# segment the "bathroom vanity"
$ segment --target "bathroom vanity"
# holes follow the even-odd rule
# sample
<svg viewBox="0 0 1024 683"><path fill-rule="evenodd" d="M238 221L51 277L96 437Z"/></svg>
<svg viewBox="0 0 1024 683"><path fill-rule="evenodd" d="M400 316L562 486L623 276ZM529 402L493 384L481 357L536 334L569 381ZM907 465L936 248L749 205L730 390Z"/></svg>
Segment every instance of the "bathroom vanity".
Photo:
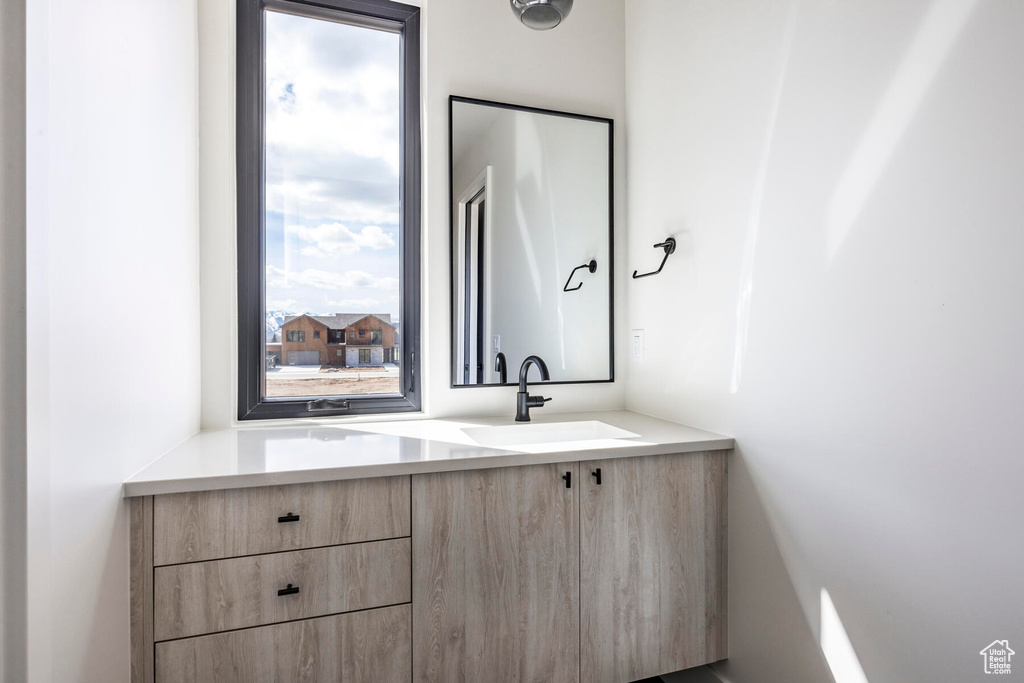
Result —
<svg viewBox="0 0 1024 683"><path fill-rule="evenodd" d="M131 511L131 642L133 683L308 681L413 682L572 681L623 683L726 658L726 467L732 439L627 412L540 416L534 424L509 426L507 419L405 421L340 427L267 428L200 433L124 484Z"/></svg>

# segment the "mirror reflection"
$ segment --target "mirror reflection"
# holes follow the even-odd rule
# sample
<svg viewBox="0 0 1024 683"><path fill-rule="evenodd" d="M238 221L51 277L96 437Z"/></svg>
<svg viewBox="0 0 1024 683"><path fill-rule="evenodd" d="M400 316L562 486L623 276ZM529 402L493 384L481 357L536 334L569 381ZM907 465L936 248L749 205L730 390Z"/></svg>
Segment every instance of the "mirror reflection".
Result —
<svg viewBox="0 0 1024 683"><path fill-rule="evenodd" d="M542 357L554 383L609 381L613 378L612 335L612 178L611 160L612 120L605 119L454 97L450 99L450 173L452 269L452 386L516 384L521 363L532 354Z"/></svg>

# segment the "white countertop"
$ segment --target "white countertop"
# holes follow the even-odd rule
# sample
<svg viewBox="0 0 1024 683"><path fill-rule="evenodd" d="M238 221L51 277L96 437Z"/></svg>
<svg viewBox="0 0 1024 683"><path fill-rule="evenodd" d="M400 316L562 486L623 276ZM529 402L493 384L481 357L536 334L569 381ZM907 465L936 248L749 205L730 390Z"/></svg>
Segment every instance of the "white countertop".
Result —
<svg viewBox="0 0 1024 683"><path fill-rule="evenodd" d="M626 411L544 415L535 410L532 424L597 421L632 432L636 437L625 439L599 439L556 444L535 444L510 450L478 445L463 429L467 428L515 424L510 417L496 417L394 421L333 426L243 428L201 432L175 448L126 481L122 490L125 497L435 472L700 451L732 449L734 443L732 438Z"/></svg>

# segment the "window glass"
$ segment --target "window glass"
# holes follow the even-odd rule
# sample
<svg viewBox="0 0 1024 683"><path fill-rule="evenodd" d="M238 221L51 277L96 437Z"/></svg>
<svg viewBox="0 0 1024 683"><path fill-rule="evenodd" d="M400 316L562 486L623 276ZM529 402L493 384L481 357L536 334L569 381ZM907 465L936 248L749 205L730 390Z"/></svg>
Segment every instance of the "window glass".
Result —
<svg viewBox="0 0 1024 683"><path fill-rule="evenodd" d="M268 341L274 329L290 317L308 315L342 335L345 327L370 314L398 330L401 324L400 119L400 33L266 10L265 14L264 147L265 300ZM380 378L364 379L343 372L298 374L285 367L265 371L265 396L304 397L400 393L400 373L395 370ZM318 365L320 357L314 352L294 351L284 365ZM359 352L359 363L371 363L370 354Z"/></svg>

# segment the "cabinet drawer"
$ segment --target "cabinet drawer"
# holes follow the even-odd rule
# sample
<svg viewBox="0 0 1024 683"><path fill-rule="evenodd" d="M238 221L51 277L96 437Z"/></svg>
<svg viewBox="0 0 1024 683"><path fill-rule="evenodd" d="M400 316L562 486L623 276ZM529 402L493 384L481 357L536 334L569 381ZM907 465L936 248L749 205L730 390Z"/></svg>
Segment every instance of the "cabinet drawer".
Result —
<svg viewBox="0 0 1024 683"><path fill-rule="evenodd" d="M163 495L154 498L154 565L163 565L408 536L410 532L410 486L408 477L381 478Z"/></svg>
<svg viewBox="0 0 1024 683"><path fill-rule="evenodd" d="M342 681L348 683L407 683L411 677L411 610L409 604L384 608L160 643L156 645L156 683L296 683L300 681Z"/></svg>
<svg viewBox="0 0 1024 683"><path fill-rule="evenodd" d="M160 567L154 570L155 614L155 640L159 641L402 603L411 600L411 540L404 538L391 540Z"/></svg>

